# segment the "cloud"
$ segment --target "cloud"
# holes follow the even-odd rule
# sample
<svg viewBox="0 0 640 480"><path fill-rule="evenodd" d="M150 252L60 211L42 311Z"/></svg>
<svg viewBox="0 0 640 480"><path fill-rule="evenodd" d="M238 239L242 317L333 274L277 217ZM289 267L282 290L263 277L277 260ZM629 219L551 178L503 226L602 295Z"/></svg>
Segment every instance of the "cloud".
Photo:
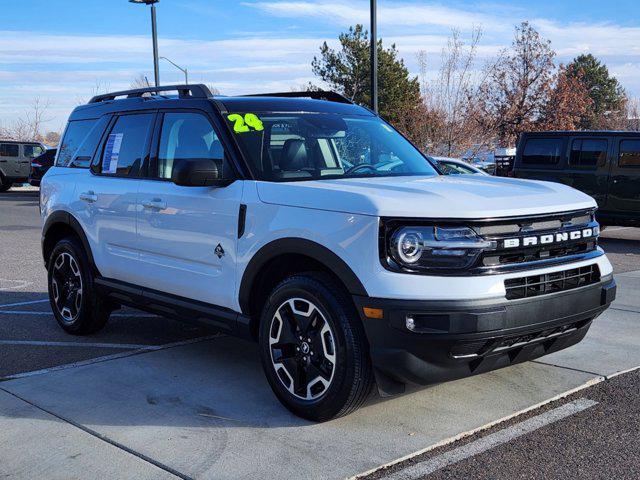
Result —
<svg viewBox="0 0 640 480"><path fill-rule="evenodd" d="M313 77L310 62L324 41L337 48L337 33L357 22L368 24L369 6L368 1L340 2L332 0L326 3L309 0L277 1L243 3L267 15L270 31L248 29L240 35L237 30L226 39L160 37L159 44L161 54L188 68L191 81L213 84L225 94L287 90L319 80ZM63 122L73 107L93 94L97 84L103 89L125 89L140 72L152 78L151 43L149 35L78 35L0 30L0 122L9 120L28 107L36 94L50 101L54 128ZM474 4L464 9L445 4L403 2L385 2L379 6L380 32L387 46L394 42L410 71L417 74L416 52L424 50L428 55L428 78L432 78L439 66L440 54L452 28L460 29L464 38L476 24L485 31L478 50L479 66L512 42L514 25L527 18L526 11L499 4ZM546 18L535 18L530 20L543 37L550 39L560 61L567 62L580 53L590 52L601 58L633 96L640 96L640 27L623 26L612 23L561 22ZM167 63L161 62L161 77L166 83L182 82L182 74ZM200 5L188 2L181 7L191 9Z"/></svg>
<svg viewBox="0 0 640 480"><path fill-rule="evenodd" d="M530 22L539 30L542 36L550 39L559 56L574 56L584 53L591 53L597 56L615 55L620 56L640 56L640 27L625 27L611 23L597 23L593 24L583 23L562 23L546 19L535 19Z"/></svg>
<svg viewBox="0 0 640 480"><path fill-rule="evenodd" d="M456 9L436 4L418 4L403 2L396 2L378 6L378 20L381 26L400 27L438 26L449 29L453 28L468 29L474 25L481 24L488 28L501 30L505 28L504 22L498 21L495 16L476 11ZM253 7L275 16L289 18L307 18L311 17L320 18L328 22L341 25L352 25L356 23L368 24L370 12L368 2L361 1L350 3L303 1L273 1L271 2L246 3L242 5Z"/></svg>

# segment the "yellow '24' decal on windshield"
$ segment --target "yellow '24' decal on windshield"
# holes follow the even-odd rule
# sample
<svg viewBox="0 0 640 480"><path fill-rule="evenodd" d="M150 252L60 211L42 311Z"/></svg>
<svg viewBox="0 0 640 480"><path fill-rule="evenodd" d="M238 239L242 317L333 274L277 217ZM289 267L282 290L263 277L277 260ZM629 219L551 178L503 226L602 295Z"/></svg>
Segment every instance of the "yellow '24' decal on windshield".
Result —
<svg viewBox="0 0 640 480"><path fill-rule="evenodd" d="M265 129L262 122L254 113L248 113L243 116L239 114L231 114L227 117L229 121L234 123L233 127L235 133L242 133L252 131L261 131Z"/></svg>

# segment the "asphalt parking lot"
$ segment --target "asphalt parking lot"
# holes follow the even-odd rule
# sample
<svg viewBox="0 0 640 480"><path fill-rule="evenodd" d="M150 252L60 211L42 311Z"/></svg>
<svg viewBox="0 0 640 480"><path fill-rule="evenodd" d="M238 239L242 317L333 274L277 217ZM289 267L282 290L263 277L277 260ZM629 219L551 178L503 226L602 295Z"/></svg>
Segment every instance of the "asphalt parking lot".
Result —
<svg viewBox="0 0 640 480"><path fill-rule="evenodd" d="M566 465L569 454L580 460L582 478L603 477L605 472L615 472L614 477L638 478L639 459L621 463L623 452L637 452L639 386L638 373L607 378L640 364L640 229L609 227L600 241L618 273L619 295L614 307L597 320L583 343L554 355L484 375L414 391L401 397L383 401L373 397L365 408L346 418L315 425L291 416L273 397L261 373L255 344L220 336L209 328L181 323L131 310L118 311L100 334L78 338L62 333L50 312L46 292L46 274L40 254L40 231L37 190L13 189L0 197L0 443L0 475L16 478L91 478L96 475L109 478L346 478L392 463L397 466L371 474L378 478L424 478L423 469L409 470L448 452L537 415L585 398L593 403L557 421L432 472L434 478L529 478L552 475L553 470L535 471L534 458L545 459L545 465ZM577 388L593 385L573 396L472 435L457 443L451 441ZM592 437L594 429L600 432L600 441ZM587 460L600 457L611 464ZM406 464L396 461L410 455Z"/></svg>

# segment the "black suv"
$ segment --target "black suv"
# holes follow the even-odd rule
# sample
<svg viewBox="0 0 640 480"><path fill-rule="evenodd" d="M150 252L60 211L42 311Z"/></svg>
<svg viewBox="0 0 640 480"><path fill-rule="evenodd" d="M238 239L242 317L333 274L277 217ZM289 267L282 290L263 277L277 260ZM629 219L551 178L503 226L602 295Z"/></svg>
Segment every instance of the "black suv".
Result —
<svg viewBox="0 0 640 480"><path fill-rule="evenodd" d="M560 182L582 191L593 197L599 205L598 219L602 225L621 225L636 226L640 225L640 132L594 131L577 132L573 131L560 132L524 132L519 139L513 173L514 177Z"/></svg>

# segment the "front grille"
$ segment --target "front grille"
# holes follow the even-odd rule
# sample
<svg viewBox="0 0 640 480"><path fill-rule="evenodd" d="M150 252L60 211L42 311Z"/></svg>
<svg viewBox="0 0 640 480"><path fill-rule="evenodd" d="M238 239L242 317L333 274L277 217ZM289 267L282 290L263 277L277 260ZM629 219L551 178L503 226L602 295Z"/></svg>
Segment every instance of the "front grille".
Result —
<svg viewBox="0 0 640 480"><path fill-rule="evenodd" d="M565 257L572 261L597 249L597 239L598 225L595 220L593 211L578 211L534 217L528 217L509 220L501 220L474 226L474 230L483 238L495 242L497 248L485 250L481 255L479 261L479 269L498 271L502 269L517 268L531 262L562 262ZM576 230L581 231L591 228L595 234L593 236L555 241L556 235L569 233ZM527 237L534 237L538 239L544 236L552 236L554 241L547 243L538 242L534 245L529 245L524 242ZM520 243L516 248L506 248L507 239L517 239Z"/></svg>
<svg viewBox="0 0 640 480"><path fill-rule="evenodd" d="M483 256L483 266L488 267L506 265L510 265L528 262L537 261L587 253L594 250L596 246L595 240L590 241L584 241L569 245L554 247L538 247L519 250L515 252L489 252Z"/></svg>
<svg viewBox="0 0 640 480"><path fill-rule="evenodd" d="M600 274L598 266L594 264L588 266L539 275L535 275L505 280L506 298L510 300L532 297L569 290L596 283L600 281Z"/></svg>

